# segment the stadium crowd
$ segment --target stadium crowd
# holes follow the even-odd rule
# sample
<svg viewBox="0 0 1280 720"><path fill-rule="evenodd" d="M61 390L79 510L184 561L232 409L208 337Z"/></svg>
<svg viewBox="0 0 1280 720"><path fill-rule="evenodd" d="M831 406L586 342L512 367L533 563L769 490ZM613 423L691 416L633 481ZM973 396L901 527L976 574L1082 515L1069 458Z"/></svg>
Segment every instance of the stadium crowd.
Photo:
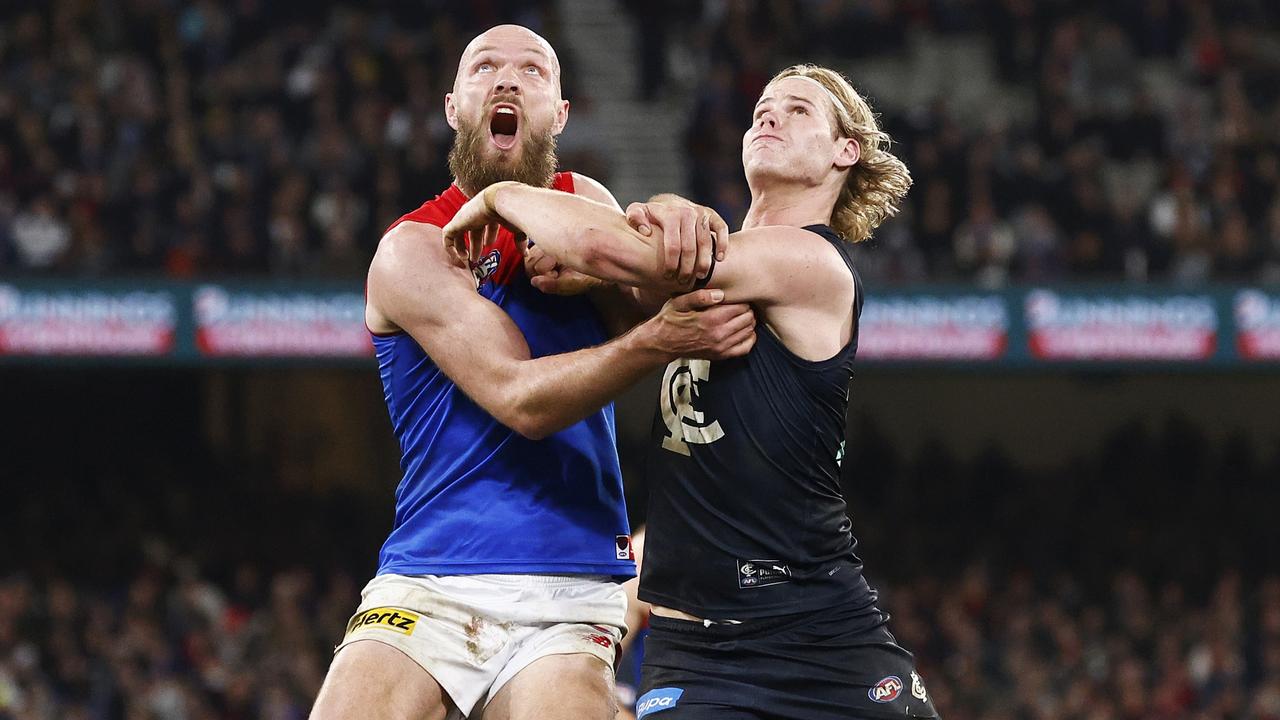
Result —
<svg viewBox="0 0 1280 720"><path fill-rule="evenodd" d="M906 0L902 1L628 3L643 48L635 61L644 96L661 96L665 72L698 78L682 95L692 106L687 143L690 193L737 223L747 202L739 164L739 139L759 90L774 70L799 59L846 65L868 57L902 58L917 37L983 39L1002 94L1032 98L1030 117L961 114L942 96L912 108L876 101L917 182L901 217L887 224L860 260L867 277L885 281L975 281L984 285L1069 279L1280 281L1280 22L1280 9L1266 0L1121 0L1083 3L1058 0ZM142 273L180 278L204 273L360 276L382 227L448 181L445 158L451 135L439 108L462 44L474 31L503 20L521 21L551 37L566 64L566 93L581 111L591 103L571 86L577 73L569 46L557 36L558 15L552 2L299 4L264 2L54 0L5 4L0 19L0 272L99 276ZM562 145L562 164L608 179L609 165L586 138L570 135ZM1146 68L1161 69L1175 80L1171 97L1147 86Z"/></svg>
<svg viewBox="0 0 1280 720"><path fill-rule="evenodd" d="M383 227L449 183L446 156L453 135L443 118L442 101L465 43L476 31L502 21L516 21L556 37L544 3L399 3L177 2L58 0L4 4L0 24L0 271L81 275L153 274L179 278L200 274L361 276Z"/></svg>
<svg viewBox="0 0 1280 720"><path fill-rule="evenodd" d="M1280 716L1280 575L1276 574L1277 533L1269 516L1280 501L1280 458L1243 440L1214 444L1197 426L1173 419L1155 434L1138 426L1118 429L1099 454L1055 471L1020 472L997 454L962 461L935 447L905 461L889 452L869 419L861 418L845 466L854 525L872 584L880 589L895 635L916 653L930 692L947 720L1277 720ZM289 473L271 462L251 470L188 443L125 442L108 431L84 454L110 463L39 454L25 482L0 510L6 541L0 548L0 714L3 720L304 719L390 519L389 486L344 493L284 488L268 479Z"/></svg>

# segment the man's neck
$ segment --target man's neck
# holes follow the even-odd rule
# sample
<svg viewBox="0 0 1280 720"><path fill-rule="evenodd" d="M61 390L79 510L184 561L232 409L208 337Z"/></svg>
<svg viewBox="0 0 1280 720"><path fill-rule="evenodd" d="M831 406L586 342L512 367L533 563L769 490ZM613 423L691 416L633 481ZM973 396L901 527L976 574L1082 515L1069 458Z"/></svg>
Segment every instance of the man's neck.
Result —
<svg viewBox="0 0 1280 720"><path fill-rule="evenodd" d="M797 187L774 187L753 192L752 202L742 225L742 229L764 226L786 226L803 227L808 225L829 223L835 201L838 196L838 188L834 196L827 188Z"/></svg>

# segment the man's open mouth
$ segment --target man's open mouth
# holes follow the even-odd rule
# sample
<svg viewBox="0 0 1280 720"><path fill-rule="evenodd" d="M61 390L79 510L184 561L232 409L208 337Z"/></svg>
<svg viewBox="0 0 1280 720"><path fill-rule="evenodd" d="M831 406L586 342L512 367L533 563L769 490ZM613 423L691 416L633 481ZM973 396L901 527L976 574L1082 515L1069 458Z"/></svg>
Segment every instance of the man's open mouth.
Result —
<svg viewBox="0 0 1280 720"><path fill-rule="evenodd" d="M500 104L495 107L491 115L490 124L491 136L495 145L504 150L511 149L516 144L519 124L518 116L514 107L506 104Z"/></svg>

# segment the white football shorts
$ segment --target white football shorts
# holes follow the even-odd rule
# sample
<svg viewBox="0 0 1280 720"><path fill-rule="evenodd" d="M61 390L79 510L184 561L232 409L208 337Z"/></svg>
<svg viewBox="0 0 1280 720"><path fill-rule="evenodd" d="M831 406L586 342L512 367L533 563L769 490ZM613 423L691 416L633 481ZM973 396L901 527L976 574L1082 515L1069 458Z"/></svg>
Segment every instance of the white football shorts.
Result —
<svg viewBox="0 0 1280 720"><path fill-rule="evenodd" d="M463 716L475 716L513 676L536 660L549 655L586 653L600 658L610 669L614 666L619 641L625 632L626 597L621 585L604 576L562 575L496 575L407 576L390 574L375 577L363 589L361 602L335 652L352 643L367 640L383 642L404 652L438 681Z"/></svg>

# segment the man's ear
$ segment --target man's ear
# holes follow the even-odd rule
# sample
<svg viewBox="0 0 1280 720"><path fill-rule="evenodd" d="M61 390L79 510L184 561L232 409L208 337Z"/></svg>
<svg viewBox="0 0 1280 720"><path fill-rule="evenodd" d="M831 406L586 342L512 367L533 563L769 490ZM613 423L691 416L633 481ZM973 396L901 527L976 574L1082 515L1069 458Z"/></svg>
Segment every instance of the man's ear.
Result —
<svg viewBox="0 0 1280 720"><path fill-rule="evenodd" d="M445 114L446 120L450 127L456 131L458 129L457 110L453 100L453 93L450 92L445 94Z"/></svg>
<svg viewBox="0 0 1280 720"><path fill-rule="evenodd" d="M840 169L844 169L849 168L857 164L860 159L861 151L860 143L855 138L840 138L840 142L834 162L835 166Z"/></svg>
<svg viewBox="0 0 1280 720"><path fill-rule="evenodd" d="M559 135L563 130L567 123L570 104L568 100L560 100L557 109L552 129L554 135Z"/></svg>

